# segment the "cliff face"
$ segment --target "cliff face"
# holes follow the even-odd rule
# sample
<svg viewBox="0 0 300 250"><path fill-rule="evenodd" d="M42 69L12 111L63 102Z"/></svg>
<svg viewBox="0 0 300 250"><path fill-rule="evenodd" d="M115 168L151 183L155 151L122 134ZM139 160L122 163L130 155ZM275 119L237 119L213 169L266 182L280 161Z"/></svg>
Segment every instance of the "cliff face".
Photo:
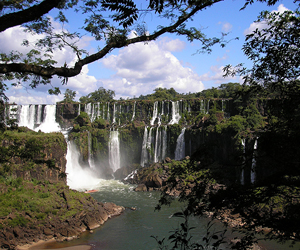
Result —
<svg viewBox="0 0 300 250"><path fill-rule="evenodd" d="M11 175L16 178L20 177L25 180L29 180L34 179L55 182L61 182L66 183L66 177L65 173L66 167L66 158L67 146L64 137L61 133L56 133L46 134L39 132L35 132L22 128L14 130L5 130L0 136L1 141L0 148L1 153L0 168L3 175Z"/></svg>
<svg viewBox="0 0 300 250"><path fill-rule="evenodd" d="M224 166L231 174L231 181L251 182L251 171L255 141L263 125L263 117L267 108L267 102L263 100L245 103L241 100L190 99L177 101L151 101L147 100L135 101L121 101L80 104L76 103L62 103L55 105L56 113L52 120L56 120L62 128L72 128L68 138L75 143L80 154L79 164L83 167L95 167L100 177L111 178L116 169L126 166L132 170L132 165L146 166L155 162L161 162L167 157L179 160L189 155L210 162L216 161ZM23 105L22 107L16 106L16 112L7 112L21 124L28 124L20 121L24 118L22 114L32 114L30 125L34 130L44 120L47 110L45 105ZM245 180L240 180L241 174ZM247 158L242 154L248 154Z"/></svg>

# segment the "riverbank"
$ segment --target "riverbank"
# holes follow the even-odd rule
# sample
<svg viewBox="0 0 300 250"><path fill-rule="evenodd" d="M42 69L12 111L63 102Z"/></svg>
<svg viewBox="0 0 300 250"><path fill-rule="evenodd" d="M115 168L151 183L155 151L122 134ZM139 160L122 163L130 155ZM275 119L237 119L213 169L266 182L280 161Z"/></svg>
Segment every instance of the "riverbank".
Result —
<svg viewBox="0 0 300 250"><path fill-rule="evenodd" d="M104 223L110 218L121 214L126 208L109 202L98 202L88 194L69 189L69 187L62 183L50 183L46 181L25 181L21 179L16 179L11 183L0 183L1 188L0 197L0 248L7 249L13 249L43 240L46 241L53 238L58 241L71 240L77 238L82 232L95 229Z"/></svg>
<svg viewBox="0 0 300 250"><path fill-rule="evenodd" d="M44 240L39 241L35 243L23 245L24 246L18 246L17 245L16 250L33 250L46 249L45 246L50 243L52 242L56 242L57 241L53 238L51 239L46 241ZM90 250L91 248L91 246L87 245L80 245L76 246L60 248L60 250ZM53 250L48 248L47 248L49 250Z"/></svg>

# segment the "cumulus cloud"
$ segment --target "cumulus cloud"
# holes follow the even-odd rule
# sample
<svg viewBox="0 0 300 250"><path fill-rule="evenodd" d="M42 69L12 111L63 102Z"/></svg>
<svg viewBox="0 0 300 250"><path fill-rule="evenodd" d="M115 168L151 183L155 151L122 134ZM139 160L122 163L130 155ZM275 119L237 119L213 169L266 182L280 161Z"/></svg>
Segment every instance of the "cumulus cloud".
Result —
<svg viewBox="0 0 300 250"><path fill-rule="evenodd" d="M268 27L268 25L266 21L262 21L258 22L255 22L251 23L249 27L244 31L244 35L246 35L250 34L257 29L260 30L261 30ZM272 11L272 12L276 12L283 13L285 11L290 10L287 8L282 4L280 4L277 9L277 10Z"/></svg>
<svg viewBox="0 0 300 250"><path fill-rule="evenodd" d="M120 50L118 55L113 55L109 56L102 61L104 67L108 68L116 72L110 79L101 79L102 87L109 89L116 90L117 97L131 97L135 95L146 94L152 93L154 89L159 87L168 88L173 87L176 91L181 93L194 92L198 92L204 89L204 88L199 76L189 68L183 66L180 62L171 52L166 49L172 47L173 49L181 47L182 44L175 40L173 44L172 40L165 39L158 42L150 42L146 44L142 43L134 44Z"/></svg>
<svg viewBox="0 0 300 250"><path fill-rule="evenodd" d="M24 83L16 87L12 87L6 92L10 102L15 102L19 104L24 104L29 103L36 104L41 103L45 104L49 103L50 104L63 99L63 95L57 96L48 95L48 90L52 87L48 85L41 85L33 90L29 87L29 83ZM25 32L23 28L18 26L6 30L0 34L0 42L1 46L0 51L4 53L9 53L13 50L18 51L24 54L30 51L37 40L43 38L43 35L35 35ZM61 80L57 77L53 77L50 84L54 87L60 87L62 94L68 88L77 92L77 100L81 95L85 95L93 91L99 87L97 80L95 77L89 74L88 66L84 66L81 73L75 77L69 78L67 85L62 85ZM58 49L54 50L53 59L56 61L58 66L64 65L65 63L69 66L73 66L77 58L71 48L65 47L60 50ZM82 37L78 42L78 46L81 48L87 47L94 38L89 37ZM26 39L31 44L28 48L21 45L22 41ZM60 28L59 24L51 20L58 33Z"/></svg>

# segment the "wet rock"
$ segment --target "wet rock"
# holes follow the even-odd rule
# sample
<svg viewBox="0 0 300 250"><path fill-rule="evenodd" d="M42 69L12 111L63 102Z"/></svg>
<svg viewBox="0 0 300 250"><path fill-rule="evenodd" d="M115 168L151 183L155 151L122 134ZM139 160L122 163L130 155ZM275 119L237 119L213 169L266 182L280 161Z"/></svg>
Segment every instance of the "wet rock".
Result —
<svg viewBox="0 0 300 250"><path fill-rule="evenodd" d="M147 186L144 184L140 184L133 190L139 192L143 192L147 191Z"/></svg>

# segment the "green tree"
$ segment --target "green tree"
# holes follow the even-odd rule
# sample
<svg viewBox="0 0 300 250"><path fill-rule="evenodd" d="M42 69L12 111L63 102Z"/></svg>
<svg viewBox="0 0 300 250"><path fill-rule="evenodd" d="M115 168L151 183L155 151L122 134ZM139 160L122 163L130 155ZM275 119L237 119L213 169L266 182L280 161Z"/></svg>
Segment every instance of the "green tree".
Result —
<svg viewBox="0 0 300 250"><path fill-rule="evenodd" d="M105 88L101 87L99 89L91 93L86 96L80 97L79 101L82 103L86 103L91 102L91 103L102 102L109 102L113 100L115 96L115 91L111 90L106 90Z"/></svg>
<svg viewBox="0 0 300 250"><path fill-rule="evenodd" d="M223 0L168 0L162 1L150 0L148 6L144 6L131 0L93 0L24 0L18 1L9 0L0 2L0 32L19 25L23 26L26 32L41 35L39 39L33 43L27 40L22 41L22 45L31 49L25 54L15 50L0 53L0 92L1 98L6 98L4 91L7 87L6 82L13 81L15 85L28 81L30 86L34 88L41 84L48 84L53 76L59 76L65 84L68 78L78 75L81 71L83 66L104 58L111 51L134 43L151 41L166 33L178 34L186 37L188 41L199 40L201 44L199 51L211 51L213 45L218 44L225 46L226 42L223 34L219 37L206 37L201 30L186 25L186 23L203 10ZM80 32L67 30L67 14L69 10L83 16L83 23L78 26L79 30L91 35L98 41L105 41L104 46L100 47L96 52L91 54L79 47L78 42L82 36ZM67 47L72 49L77 59L73 65L58 65L53 56L54 50L60 50ZM148 32L146 24L141 17L151 13L165 22L169 21L168 25L160 26L153 32ZM61 23L63 28L58 32L53 25L48 14L51 10L56 15L55 20ZM258 0L273 5L278 0ZM133 31L137 37L131 38L127 35ZM246 0L245 5L254 2Z"/></svg>
<svg viewBox="0 0 300 250"><path fill-rule="evenodd" d="M64 98L63 102L67 102L68 103L73 102L75 97L76 97L76 91L73 91L69 89L66 89L65 93L64 94Z"/></svg>

